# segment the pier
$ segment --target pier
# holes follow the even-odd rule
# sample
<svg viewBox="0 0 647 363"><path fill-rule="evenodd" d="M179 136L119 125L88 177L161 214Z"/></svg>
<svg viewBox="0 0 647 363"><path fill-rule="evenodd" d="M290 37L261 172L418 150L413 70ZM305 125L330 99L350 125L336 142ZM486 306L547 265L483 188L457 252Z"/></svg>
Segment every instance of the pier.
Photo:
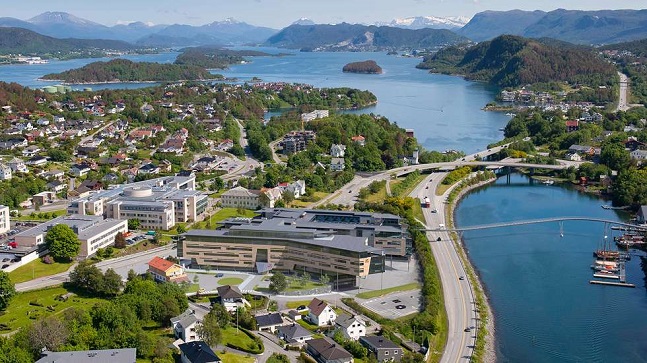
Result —
<svg viewBox="0 0 647 363"><path fill-rule="evenodd" d="M616 282L606 281L594 280L590 280L590 284L606 285L611 286L617 286L622 287L635 288L635 285L630 283Z"/></svg>

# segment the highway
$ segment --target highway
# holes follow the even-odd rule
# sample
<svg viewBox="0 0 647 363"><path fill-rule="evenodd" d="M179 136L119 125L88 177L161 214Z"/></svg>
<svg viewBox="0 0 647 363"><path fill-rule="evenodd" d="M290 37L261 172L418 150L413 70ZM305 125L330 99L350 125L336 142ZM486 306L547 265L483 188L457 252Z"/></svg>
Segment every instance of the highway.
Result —
<svg viewBox="0 0 647 363"><path fill-rule="evenodd" d="M625 111L631 107L628 104L627 94L628 88L628 77L624 74L618 71L619 79L620 77L619 86L619 97L618 104L616 110Z"/></svg>
<svg viewBox="0 0 647 363"><path fill-rule="evenodd" d="M448 338L441 362L446 363L458 362L467 358L471 357L476 338L476 330L472 328L470 332L463 331L468 327L476 326L476 315L473 294L469 278L460 279L461 276L466 276L464 268L448 232L441 230L427 232L427 237L430 242L432 251L438 267L442 284L446 311L448 318ZM433 173L428 177L413 190L409 196L423 200L426 195L431 201L431 208L422 208L427 229L436 229L441 224L445 224L446 205L444 202L450 191L440 196L436 196L435 191L440 183L447 173ZM441 241L437 241L440 236Z"/></svg>

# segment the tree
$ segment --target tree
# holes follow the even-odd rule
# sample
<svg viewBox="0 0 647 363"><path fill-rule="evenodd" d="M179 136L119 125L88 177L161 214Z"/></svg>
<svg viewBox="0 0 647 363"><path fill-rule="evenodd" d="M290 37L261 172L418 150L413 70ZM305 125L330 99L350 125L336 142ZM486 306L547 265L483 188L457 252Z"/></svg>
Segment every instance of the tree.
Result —
<svg viewBox="0 0 647 363"><path fill-rule="evenodd" d="M178 226L177 224L176 230L178 234L182 234L187 232L187 230L185 226L181 224L179 224Z"/></svg>
<svg viewBox="0 0 647 363"><path fill-rule="evenodd" d="M66 260L70 261L78 255L81 244L75 232L67 224L57 224L48 231L45 237L45 243L51 254L56 260Z"/></svg>
<svg viewBox="0 0 647 363"><path fill-rule="evenodd" d="M28 328L28 336L29 344L33 351L39 352L44 348L55 352L67 339L69 335L69 331L63 322L57 316L49 316L38 320Z"/></svg>
<svg viewBox="0 0 647 363"><path fill-rule="evenodd" d="M609 144L603 145L600 156L600 161L607 166L612 169L618 171L627 169L631 162L630 154L625 149L623 145L615 143L607 143Z"/></svg>
<svg viewBox="0 0 647 363"><path fill-rule="evenodd" d="M136 230L140 228L141 224L140 220L135 218L136 219L129 219L128 222L128 229L131 230Z"/></svg>
<svg viewBox="0 0 647 363"><path fill-rule="evenodd" d="M105 295L110 296L116 296L120 292L123 287L123 284L121 276L115 272L111 267L105 273L103 277L102 290L101 292Z"/></svg>
<svg viewBox="0 0 647 363"><path fill-rule="evenodd" d="M324 274L320 276L320 283L326 285L330 283L330 277L328 275Z"/></svg>
<svg viewBox="0 0 647 363"><path fill-rule="evenodd" d="M220 177L215 177L213 181L212 186L216 191L221 190L224 186L224 180Z"/></svg>
<svg viewBox="0 0 647 363"><path fill-rule="evenodd" d="M224 329L228 327L231 321L231 315L222 304L214 304L209 314L213 314L216 319L218 326Z"/></svg>
<svg viewBox="0 0 647 363"><path fill-rule="evenodd" d="M272 277L270 279L270 287L269 285L270 290L278 294L279 293L285 290L288 286L287 279L285 275L279 271L279 272L274 273Z"/></svg>
<svg viewBox="0 0 647 363"><path fill-rule="evenodd" d="M120 248L125 248L126 246L126 241L124 236L122 232L118 232L116 236L115 237L115 241L114 243L115 247Z"/></svg>
<svg viewBox="0 0 647 363"><path fill-rule="evenodd" d="M132 269L128 270L127 281L131 281L137 277L138 276L136 272Z"/></svg>
<svg viewBox="0 0 647 363"><path fill-rule="evenodd" d="M80 289L94 293L101 293L101 289L103 288L103 279L104 277L102 273L96 266L91 264L87 260L79 263L70 274L70 284Z"/></svg>
<svg viewBox="0 0 647 363"><path fill-rule="evenodd" d="M282 195L282 199L284 200L286 204L289 204L293 202L295 198L294 199L294 194L292 191L286 190Z"/></svg>
<svg viewBox="0 0 647 363"><path fill-rule="evenodd" d="M267 360L266 362L269 363L288 363L290 362L289 357L284 354L278 353L273 353Z"/></svg>
<svg viewBox="0 0 647 363"><path fill-rule="evenodd" d="M5 310L8 306L10 301L16 293L14 284L10 280L9 274L3 271L0 271L0 310Z"/></svg>
<svg viewBox="0 0 647 363"><path fill-rule="evenodd" d="M212 346L219 344L222 338L222 333L219 325L218 324L218 317L210 312L204 317L203 322L196 326L196 331L198 335L207 345Z"/></svg>

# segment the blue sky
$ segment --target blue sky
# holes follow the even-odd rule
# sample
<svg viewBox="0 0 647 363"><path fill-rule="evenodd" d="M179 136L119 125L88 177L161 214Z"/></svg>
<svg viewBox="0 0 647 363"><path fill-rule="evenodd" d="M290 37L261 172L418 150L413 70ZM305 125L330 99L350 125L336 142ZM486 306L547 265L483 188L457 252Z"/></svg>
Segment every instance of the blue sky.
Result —
<svg viewBox="0 0 647 363"><path fill-rule="evenodd" d="M587 10L608 9L634 9L647 8L647 0L542 0L538 1L524 0L126 0L113 0L102 2L87 0L24 0L11 2L11 6L4 6L0 15L26 19L46 11L62 11L106 25L113 25L119 22L142 21L158 24L170 24L175 23L199 25L231 17L254 25L267 26L279 29L302 17L311 19L317 23L337 23L343 21L353 23L369 23L413 16L472 16L476 13L487 10L551 10L562 8Z"/></svg>

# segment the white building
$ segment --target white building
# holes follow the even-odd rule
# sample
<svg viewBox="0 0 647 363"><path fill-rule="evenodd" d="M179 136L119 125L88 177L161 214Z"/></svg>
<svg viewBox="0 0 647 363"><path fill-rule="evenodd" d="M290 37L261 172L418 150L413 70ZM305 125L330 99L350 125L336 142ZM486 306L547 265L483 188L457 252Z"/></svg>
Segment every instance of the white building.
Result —
<svg viewBox="0 0 647 363"><path fill-rule="evenodd" d="M361 319L356 316L351 316L349 315L343 314L335 320L335 326L336 330L340 330L346 339L359 340L360 337L366 336L366 325L365 321Z"/></svg>
<svg viewBox="0 0 647 363"><path fill-rule="evenodd" d="M631 159L636 160L640 163L644 160L646 160L647 158L647 150L642 150L638 149L631 152L630 151L630 155Z"/></svg>
<svg viewBox="0 0 647 363"><path fill-rule="evenodd" d="M171 321L174 333L176 339L180 339L184 342L196 341L200 339L196 331L196 326L200 323L199 319L195 315L195 310L188 309L178 316L171 318L170 321Z"/></svg>
<svg viewBox="0 0 647 363"><path fill-rule="evenodd" d="M14 172L28 173L28 169L23 160L22 160L18 158L13 158L13 159L7 162L7 164L11 169Z"/></svg>
<svg viewBox="0 0 647 363"><path fill-rule="evenodd" d="M331 161L330 166L330 170L333 171L343 171L345 167L345 162L344 158L332 158Z"/></svg>
<svg viewBox="0 0 647 363"><path fill-rule="evenodd" d="M331 148L330 153L332 157L343 158L345 155L346 146L342 144L332 144Z"/></svg>
<svg viewBox="0 0 647 363"><path fill-rule="evenodd" d="M236 208L240 207L250 209L255 209L260 206L259 191L252 191L240 186L228 190L221 195L221 201L222 207Z"/></svg>
<svg viewBox="0 0 647 363"><path fill-rule="evenodd" d="M86 258L96 253L99 248L104 248L114 244L115 238L119 232L124 233L128 230L126 220L104 219L100 216L69 215L56 218L15 235L15 241L19 246L28 247L34 247L45 242L45 236L50 228L58 224L66 224L76 233L81 243L79 257Z"/></svg>
<svg viewBox="0 0 647 363"><path fill-rule="evenodd" d="M10 180L12 177L12 169L7 165L0 163L0 180Z"/></svg>
<svg viewBox="0 0 647 363"><path fill-rule="evenodd" d="M320 326L333 325L337 317L336 313L329 304L324 301L317 298L314 298L309 305L308 320L313 324Z"/></svg>
<svg viewBox="0 0 647 363"><path fill-rule="evenodd" d="M301 120L305 122L307 122L320 118L328 117L329 115L329 110L314 110L314 111L307 113L305 113L301 114Z"/></svg>
<svg viewBox="0 0 647 363"><path fill-rule="evenodd" d="M4 234L10 230L10 210L8 206L6 206L0 205L0 234Z"/></svg>

